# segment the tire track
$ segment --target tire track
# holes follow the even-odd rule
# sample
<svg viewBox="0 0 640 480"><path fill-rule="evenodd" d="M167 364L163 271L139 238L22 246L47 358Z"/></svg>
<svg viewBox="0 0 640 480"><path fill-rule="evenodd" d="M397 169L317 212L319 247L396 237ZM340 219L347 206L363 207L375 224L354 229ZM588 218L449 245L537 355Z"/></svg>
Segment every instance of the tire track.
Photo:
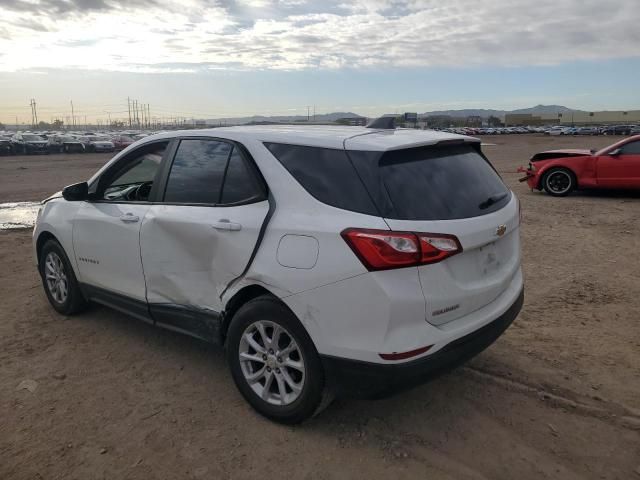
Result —
<svg viewBox="0 0 640 480"><path fill-rule="evenodd" d="M557 408L567 409L581 415L598 419L617 426L636 431L640 430L640 412L631 408L606 399L599 400L603 407L584 402L585 396L570 390L564 390L564 394L553 393L540 387L520 381L511 379L502 374L472 366L466 366L461 368L475 381L489 381L498 386L507 390L516 392L543 400L547 405Z"/></svg>

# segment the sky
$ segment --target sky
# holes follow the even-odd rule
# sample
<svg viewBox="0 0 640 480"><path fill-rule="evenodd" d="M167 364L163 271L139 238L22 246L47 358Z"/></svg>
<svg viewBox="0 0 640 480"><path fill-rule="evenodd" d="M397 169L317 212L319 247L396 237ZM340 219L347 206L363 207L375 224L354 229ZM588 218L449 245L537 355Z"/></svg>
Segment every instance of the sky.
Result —
<svg viewBox="0 0 640 480"><path fill-rule="evenodd" d="M307 114L307 108L318 113L342 111L371 116L387 113L466 108L516 109L541 104L559 104L586 110L640 109L640 0L334 0L0 0L0 122L31 122L30 99L35 99L40 120L69 117L73 100L75 114L93 121L127 117L127 97L148 105L152 117L218 118L235 116Z"/></svg>

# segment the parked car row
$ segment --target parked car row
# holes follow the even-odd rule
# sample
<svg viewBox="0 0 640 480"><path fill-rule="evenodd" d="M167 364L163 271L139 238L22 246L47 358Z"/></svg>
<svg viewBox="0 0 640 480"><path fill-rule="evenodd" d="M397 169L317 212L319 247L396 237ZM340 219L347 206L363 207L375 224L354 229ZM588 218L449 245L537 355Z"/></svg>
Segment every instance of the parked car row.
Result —
<svg viewBox="0 0 640 480"><path fill-rule="evenodd" d="M434 130L465 135L490 135L513 134L541 133L552 136L559 135L630 135L640 134L640 125L624 125L592 126L574 127L557 125L553 126L540 127L534 126L485 128L469 127L446 128L442 129L437 128Z"/></svg>
<svg viewBox="0 0 640 480"><path fill-rule="evenodd" d="M16 155L62 153L107 152L112 152L122 150L138 140L147 136L147 133L132 132L110 133L78 132L20 132L14 133L0 132L0 155Z"/></svg>
<svg viewBox="0 0 640 480"><path fill-rule="evenodd" d="M489 135L512 134L544 133L544 128L528 126L526 127L497 127L493 128L465 127L454 128L434 129L440 131L465 135Z"/></svg>
<svg viewBox="0 0 640 480"><path fill-rule="evenodd" d="M640 134L640 125L614 125L612 126L600 126L578 127L557 126L547 129L544 133L552 136L561 135L633 135Z"/></svg>

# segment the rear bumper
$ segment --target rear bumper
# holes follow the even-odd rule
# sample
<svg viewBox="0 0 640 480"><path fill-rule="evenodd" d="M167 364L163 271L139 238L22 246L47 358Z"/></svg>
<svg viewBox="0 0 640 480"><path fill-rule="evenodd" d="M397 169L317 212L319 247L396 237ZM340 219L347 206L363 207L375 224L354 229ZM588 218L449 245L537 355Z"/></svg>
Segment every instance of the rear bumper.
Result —
<svg viewBox="0 0 640 480"><path fill-rule="evenodd" d="M327 356L321 356L326 378L329 386L337 395L342 396L366 398L385 396L398 391L416 386L452 369L474 357L488 347L507 329L517 316L522 307L524 299L524 289L522 289L518 297L506 312L490 323L464 336L453 341L433 354L414 361L400 364L380 364Z"/></svg>

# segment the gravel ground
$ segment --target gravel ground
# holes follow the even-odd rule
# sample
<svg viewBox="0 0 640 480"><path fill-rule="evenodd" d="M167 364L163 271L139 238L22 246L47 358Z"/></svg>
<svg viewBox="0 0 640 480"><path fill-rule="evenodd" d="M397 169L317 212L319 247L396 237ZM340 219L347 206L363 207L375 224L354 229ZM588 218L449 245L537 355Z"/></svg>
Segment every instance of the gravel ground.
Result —
<svg viewBox="0 0 640 480"><path fill-rule="evenodd" d="M500 340L466 366L414 390L380 401L337 401L321 415L298 427L282 427L257 416L236 392L220 351L192 339L152 328L116 312L97 306L77 317L60 317L48 305L32 262L29 231L0 232L0 290L3 294L0 332L0 479L62 478L67 479L120 478L136 479L211 478L253 479L270 477L324 479L361 478L504 479L640 479L640 290L638 253L640 246L640 192L577 193L560 200L529 190L517 181L516 168L539 150L567 147L597 148L612 142L613 138L585 137L500 136L487 138L484 150L522 201L524 217L522 231L527 300L520 316ZM110 156L92 155L0 158L0 202L38 200L66 185L87 178Z"/></svg>

